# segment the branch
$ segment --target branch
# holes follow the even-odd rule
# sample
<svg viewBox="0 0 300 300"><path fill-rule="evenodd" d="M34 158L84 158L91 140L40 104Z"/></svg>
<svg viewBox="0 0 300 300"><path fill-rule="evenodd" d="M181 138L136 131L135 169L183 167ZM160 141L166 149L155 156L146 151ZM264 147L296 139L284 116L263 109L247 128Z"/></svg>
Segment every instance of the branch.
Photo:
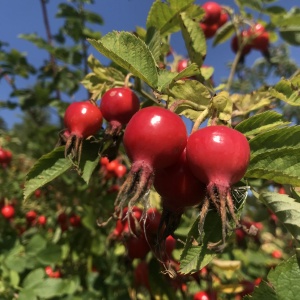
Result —
<svg viewBox="0 0 300 300"><path fill-rule="evenodd" d="M47 37L47 41L50 46L53 46L53 40L50 28L50 25L47 11L46 4L46 0L40 0L40 1L42 8L43 19L46 31ZM55 57L52 53L48 53L50 54L50 61L54 76L57 74L57 65ZM61 99L60 92L57 88L56 90L56 95L57 99Z"/></svg>

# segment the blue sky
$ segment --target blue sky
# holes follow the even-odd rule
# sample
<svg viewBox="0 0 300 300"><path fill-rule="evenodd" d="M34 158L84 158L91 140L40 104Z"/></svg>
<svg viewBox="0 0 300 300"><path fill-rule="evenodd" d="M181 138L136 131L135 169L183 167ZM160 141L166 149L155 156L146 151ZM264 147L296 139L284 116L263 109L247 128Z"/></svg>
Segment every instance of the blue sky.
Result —
<svg viewBox="0 0 300 300"><path fill-rule="evenodd" d="M0 13L0 40L8 42L11 48L15 48L22 52L27 53L29 62L34 65L39 66L44 59L48 58L48 53L37 48L29 42L18 38L19 33L36 33L41 36L45 37L46 35L42 17L40 1L34 0L14 0L2 2ZM149 0L95 0L95 4L86 6L87 9L91 9L100 14L104 20L104 25L95 27L103 35L113 30L118 30L133 31L137 25L145 28L146 18L153 1ZM230 44L227 42L214 48L211 45L213 40L208 40L208 54L205 61L205 65L212 65L215 69L214 80L218 83L223 78L227 77L229 73L227 63L233 59L234 55L230 49ZM55 18L58 4L62 2L58 0L50 0L47 5L51 26L52 33L55 33L61 24L61 20ZM9 127L20 120L18 110L11 111L4 109L0 109L0 116L4 117ZM172 48L179 54L183 56L187 54L180 34L175 34L171 39ZM0 80L0 99L6 100L11 90L4 80ZM283 1L278 1L277 4L289 9L299 1L293 0L287 0ZM291 47L291 56L297 60L298 66L300 61L299 48ZM90 47L90 53L93 53L104 64L108 61ZM216 2L234 7L234 0L225 0ZM247 59L248 63L254 62L258 55L257 53L252 53ZM24 87L30 85L29 80L20 80L18 85ZM78 93L75 100L82 100L83 94ZM195 1L201 5L204 1Z"/></svg>

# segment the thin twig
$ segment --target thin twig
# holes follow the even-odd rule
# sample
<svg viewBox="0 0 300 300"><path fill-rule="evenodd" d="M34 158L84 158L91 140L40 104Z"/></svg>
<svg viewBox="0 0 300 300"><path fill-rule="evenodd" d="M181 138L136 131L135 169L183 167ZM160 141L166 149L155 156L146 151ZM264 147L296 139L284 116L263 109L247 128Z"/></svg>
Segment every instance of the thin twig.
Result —
<svg viewBox="0 0 300 300"><path fill-rule="evenodd" d="M42 8L43 19L46 31L47 37L47 41L50 46L53 46L53 40L51 32L50 26L47 9L46 4L46 0L40 0L40 1ZM57 74L57 65L55 57L52 53L49 53L50 57L50 61L54 76ZM56 90L56 95L57 99L61 99L60 91L57 88Z"/></svg>

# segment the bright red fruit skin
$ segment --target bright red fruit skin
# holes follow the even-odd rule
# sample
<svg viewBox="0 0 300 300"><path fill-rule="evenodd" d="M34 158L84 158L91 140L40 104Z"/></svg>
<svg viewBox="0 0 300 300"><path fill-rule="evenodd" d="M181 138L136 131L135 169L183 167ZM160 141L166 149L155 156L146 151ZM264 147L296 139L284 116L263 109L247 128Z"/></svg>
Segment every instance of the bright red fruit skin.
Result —
<svg viewBox="0 0 300 300"><path fill-rule="evenodd" d="M262 52L267 51L267 50L269 46L269 33L265 31L265 27L261 24L257 23L254 27L249 29L249 34L254 37L251 43L251 44L254 49L262 51Z"/></svg>
<svg viewBox="0 0 300 300"><path fill-rule="evenodd" d="M212 292L201 291L194 294L193 300L216 300L217 298L216 293Z"/></svg>
<svg viewBox="0 0 300 300"><path fill-rule="evenodd" d="M157 170L154 181L154 187L158 193L162 198L164 203L164 207L171 211L179 211L186 207L193 206L199 204L205 195L205 185L202 183L193 175L188 166L186 158L186 149L182 153L182 154L175 164L169 167L162 169Z"/></svg>
<svg viewBox="0 0 300 300"><path fill-rule="evenodd" d="M79 227L81 224L81 217L79 215L73 214L69 217L69 222L71 226L75 227Z"/></svg>
<svg viewBox="0 0 300 300"><path fill-rule="evenodd" d="M5 150L1 148L0 149L0 163L5 163L6 161L6 150Z"/></svg>
<svg viewBox="0 0 300 300"><path fill-rule="evenodd" d="M243 134L233 129L223 126L209 126L192 133L188 140L186 153L189 166L194 175L201 181L206 184L213 183L221 186L228 187L242 179L247 169L250 157L250 149L248 141Z"/></svg>
<svg viewBox="0 0 300 300"><path fill-rule="evenodd" d="M228 20L228 16L226 12L225 11L221 11L220 18L218 23L218 27L220 27L224 25Z"/></svg>
<svg viewBox="0 0 300 300"><path fill-rule="evenodd" d="M42 215L38 217L37 222L39 225L44 226L47 222L47 220L46 216Z"/></svg>
<svg viewBox="0 0 300 300"><path fill-rule="evenodd" d="M54 278L60 278L61 276L61 274L59 270L55 271L49 266L45 267L45 273L49 276L47 277Z"/></svg>
<svg viewBox="0 0 300 300"><path fill-rule="evenodd" d="M213 37L218 29L219 28L218 24L214 24L210 25L205 23L201 23L199 24L203 31L204 35L207 39Z"/></svg>
<svg viewBox="0 0 300 300"><path fill-rule="evenodd" d="M179 61L177 65L177 72L181 72L182 71L187 67L189 62L188 59L183 59L179 60Z"/></svg>
<svg viewBox="0 0 300 300"><path fill-rule="evenodd" d="M127 170L126 166L122 164L119 164L115 169L114 171L117 177L120 178L121 178L126 174Z"/></svg>
<svg viewBox="0 0 300 300"><path fill-rule="evenodd" d="M103 115L104 119L110 122L116 121L123 125L127 124L131 118L140 108L140 103L138 98L134 92L130 88L124 87L116 87L112 88L103 94L100 104L100 109Z"/></svg>
<svg viewBox="0 0 300 300"><path fill-rule="evenodd" d="M164 108L151 106L144 108L137 112L128 123L124 133L123 143L127 154L131 161L135 162L139 161L143 165L147 165L150 169L163 168L171 165L177 161L185 147L187 139L187 131L183 120L176 114Z"/></svg>
<svg viewBox="0 0 300 300"><path fill-rule="evenodd" d="M234 53L237 53L239 48L239 44L238 37L236 36L234 36L231 41L231 48ZM250 53L251 49L252 49L252 45L250 44L245 44L242 50L242 56L244 56ZM244 30L244 31L241 32L241 37L243 43L243 40L249 38L249 31Z"/></svg>
<svg viewBox="0 0 300 300"><path fill-rule="evenodd" d="M0 147L0 166L1 164L4 168L6 167L11 163L12 157L12 153L8 150L6 150Z"/></svg>
<svg viewBox="0 0 300 300"><path fill-rule="evenodd" d="M150 234L156 234L158 231L161 218L161 213L155 208L149 208L146 213L145 228L147 235Z"/></svg>
<svg viewBox="0 0 300 300"><path fill-rule="evenodd" d="M150 290L149 275L148 265L145 261L141 261L136 267L134 271L134 280L136 285L139 286L144 286L149 290Z"/></svg>
<svg viewBox="0 0 300 300"><path fill-rule="evenodd" d="M165 250L168 257L172 257L172 253L176 246L176 239L175 239L170 235L166 238L165 245L166 250L165 248Z"/></svg>
<svg viewBox="0 0 300 300"><path fill-rule="evenodd" d="M97 133L101 129L103 118L100 109L89 101L83 101L81 102L75 102L69 105L65 112L64 119L64 123L68 130L70 131L71 135L75 135L81 138L86 138Z"/></svg>
<svg viewBox="0 0 300 300"><path fill-rule="evenodd" d="M9 219L13 218L15 214L15 210L13 206L11 205L4 205L1 210L1 214L2 214L4 218Z"/></svg>
<svg viewBox="0 0 300 300"><path fill-rule="evenodd" d="M130 259L132 259L132 260L137 258L142 259L147 255L150 250L150 247L144 235L141 235L141 236L137 238L133 236L130 236L125 242L125 246L127 249L127 254Z"/></svg>
<svg viewBox="0 0 300 300"><path fill-rule="evenodd" d="M32 211L28 211L26 214L26 219L28 223L32 223L36 220L37 214L35 211L31 210Z"/></svg>
<svg viewBox="0 0 300 300"><path fill-rule="evenodd" d="M221 7L218 3L211 1L210 1L203 4L202 7L203 8L205 12L205 16L203 22L210 25L218 23L220 18L221 12Z"/></svg>

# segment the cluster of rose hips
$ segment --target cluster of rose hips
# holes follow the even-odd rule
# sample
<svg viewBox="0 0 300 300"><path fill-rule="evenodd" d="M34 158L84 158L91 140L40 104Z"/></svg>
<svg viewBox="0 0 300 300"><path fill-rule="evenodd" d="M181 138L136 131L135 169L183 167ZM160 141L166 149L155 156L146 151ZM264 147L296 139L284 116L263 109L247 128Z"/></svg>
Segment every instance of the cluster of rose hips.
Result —
<svg viewBox="0 0 300 300"><path fill-rule="evenodd" d="M0 165L1 165L3 169L4 168L8 167L10 164L12 159L12 155L11 151L8 150L1 147L0 148Z"/></svg>
<svg viewBox="0 0 300 300"><path fill-rule="evenodd" d="M16 213L15 206L13 203L7 203L2 206L1 210L1 214L6 220L10 221L13 226L17 231L19 235L21 235L29 228L35 226L42 226L42 227L46 225L47 220L46 216L42 215L38 215L36 211L32 210L28 211L25 215L26 223L26 225L19 224L15 224L14 221Z"/></svg>
<svg viewBox="0 0 300 300"><path fill-rule="evenodd" d="M50 266L46 266L44 269L46 274L49 278L61 278L62 276L62 274L60 270L58 269L54 269Z"/></svg>
<svg viewBox="0 0 300 300"><path fill-rule="evenodd" d="M263 25L259 23L257 23L247 29L241 31L238 36L234 36L231 41L231 48L234 53L237 53L240 48L241 50L241 56L242 58L249 54L251 50L255 50L260 51L263 55L268 56L269 42L270 38L268 33Z"/></svg>
<svg viewBox="0 0 300 300"><path fill-rule="evenodd" d="M64 211L60 213L59 214L57 217L57 222L59 225L62 231L64 231L68 230L70 226L74 228L80 227L81 225L81 217L75 213L68 214Z"/></svg>
<svg viewBox="0 0 300 300"><path fill-rule="evenodd" d="M123 129L134 113L140 109L140 103L138 98L134 92L129 88L124 86L112 88L105 92L101 99L100 108L93 100L76 102L69 105L65 111L64 120L65 128L63 132L60 136L59 144L65 144L65 154L67 157L70 153L73 158L80 160L83 140L95 135L99 132L102 127L103 119L107 120L107 125L105 131L107 135L112 137L114 141L117 139Z"/></svg>
<svg viewBox="0 0 300 300"><path fill-rule="evenodd" d="M159 255L165 259L171 256L172 251L174 250L176 241L171 235L166 240L165 249L159 249L156 248L161 217L161 213L155 208L150 208L146 211L146 215L143 218L143 211L139 206L134 206L128 213L129 208L127 207L123 208L122 218L116 221L116 225L111 234L110 239L123 242L126 247L128 257L133 260L137 258L142 259L152 250L154 251L156 255Z"/></svg>
<svg viewBox="0 0 300 300"><path fill-rule="evenodd" d="M219 28L223 26L228 20L228 15L226 11L217 3L212 1L210 1L203 4L202 7L205 12L205 15L203 19L199 24L203 31L205 37L208 39L213 37Z"/></svg>
<svg viewBox="0 0 300 300"><path fill-rule="evenodd" d="M47 217L44 215L38 215L38 214L35 210L31 210L27 212L26 215L25 215L28 226L33 226L38 225L42 226L46 225L47 221Z"/></svg>
<svg viewBox="0 0 300 300"><path fill-rule="evenodd" d="M100 161L101 167L101 172L103 172L105 179L109 179L113 177L120 178L121 178L125 175L127 171L127 167L123 164L117 159L115 159L111 161L106 157L101 157Z"/></svg>

